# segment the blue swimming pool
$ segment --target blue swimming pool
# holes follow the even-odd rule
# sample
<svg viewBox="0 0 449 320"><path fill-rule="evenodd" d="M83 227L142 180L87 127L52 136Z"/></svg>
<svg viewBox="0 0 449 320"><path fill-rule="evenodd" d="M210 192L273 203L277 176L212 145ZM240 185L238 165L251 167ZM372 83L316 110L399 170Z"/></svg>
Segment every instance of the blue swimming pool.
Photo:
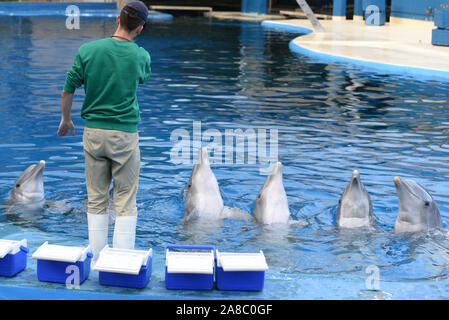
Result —
<svg viewBox="0 0 449 320"><path fill-rule="evenodd" d="M138 89L141 112L140 137L142 167L138 197L139 214L136 247L154 249L153 273L147 289L137 290L99 286L96 271L81 286L80 291L125 294L131 297L270 299L420 299L449 297L449 235L445 232L402 236L391 234L398 208L393 179L394 175L413 178L427 188L438 202L445 228L449 228L449 112L449 82L415 77L409 74L376 72L348 62L319 62L312 56L292 53L287 44L297 35L264 29L257 23L223 22L201 18L178 18L168 21L153 21L137 42L151 53L153 74L149 82ZM112 18L81 18L80 30L66 30L64 17L0 17L0 149L0 199L6 199L15 180L27 166L42 159L46 161L44 180L47 200L59 200L68 206L59 210L47 210L36 216L7 215L5 205L0 212L0 238L17 239L27 238L31 253L45 241L68 245L87 245L87 228L83 201L86 194L82 142L83 122L79 115L83 97L82 89L77 91L73 108L76 136L60 138L56 135L60 117L60 92L78 47L84 42L112 35L114 27ZM194 163L172 164L169 154L175 144L170 138L174 130L184 129L192 135L194 122L201 122L202 130L215 129L222 133L227 129L278 129L278 158L284 165L284 183L293 219L307 221L307 226L264 227L247 221L225 220L214 225L182 224L184 190ZM263 292L171 291L164 289L164 246L169 243L214 245L224 251L264 251L269 267ZM373 202L375 215L379 223L375 231L339 231L334 224L337 202L354 169L358 169ZM220 163L212 166L221 188L225 204L251 212L253 203L266 177L259 172L262 164L245 162L241 164ZM64 285L39 282L36 276L36 263L29 254L27 269L14 278L0 278L0 286L40 289L51 290L62 298L68 298ZM369 291L366 284L370 265L379 268L379 291Z"/></svg>

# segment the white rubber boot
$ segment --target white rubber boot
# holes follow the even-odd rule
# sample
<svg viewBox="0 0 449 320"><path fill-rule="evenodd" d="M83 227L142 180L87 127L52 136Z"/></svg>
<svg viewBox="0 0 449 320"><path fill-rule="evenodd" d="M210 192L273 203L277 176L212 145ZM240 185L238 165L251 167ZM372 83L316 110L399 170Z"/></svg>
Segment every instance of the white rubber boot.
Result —
<svg viewBox="0 0 449 320"><path fill-rule="evenodd" d="M93 214L87 213L88 223L89 244L91 248L93 256L92 263L94 264L98 258L100 251L107 245L108 241L108 227L109 219L108 214Z"/></svg>
<svg viewBox="0 0 449 320"><path fill-rule="evenodd" d="M133 215L131 216L117 216L115 222L115 227L113 237L113 247L115 248L130 249L134 249L137 218L137 215Z"/></svg>

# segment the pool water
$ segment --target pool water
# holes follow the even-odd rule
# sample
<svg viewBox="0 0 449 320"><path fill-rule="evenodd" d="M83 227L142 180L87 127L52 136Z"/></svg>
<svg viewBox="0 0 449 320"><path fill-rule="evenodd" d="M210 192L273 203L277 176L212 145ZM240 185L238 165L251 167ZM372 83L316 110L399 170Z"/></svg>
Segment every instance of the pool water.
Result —
<svg viewBox="0 0 449 320"><path fill-rule="evenodd" d="M429 190L437 202L445 227L449 229L449 141L448 137L449 121L449 82L370 70L352 63L321 63L312 56L295 54L288 50L288 42L298 35L262 29L258 23L222 22L200 18L177 18L170 21L153 21L136 42L150 51L152 58L152 77L138 92L142 121L139 127L142 166L137 200L139 213L135 248L154 248L153 273L147 289L139 290L99 286L97 273L93 272L79 290L168 298L331 299L420 299L449 297L449 237L446 231L406 235L392 235L398 207L393 180L394 175L415 179ZM85 42L112 35L115 21L110 18L82 18L80 30L66 30L64 18L38 17L1 17L0 22L0 128L0 199L6 199L15 180L26 167L42 159L46 161L44 180L47 200L55 200L67 206L32 214L9 214L5 205L0 212L0 238L17 239L27 238L32 253L45 241L56 244L87 245L87 224L83 202L86 195L82 143L83 122L79 114L84 95L81 89L76 92L72 113L77 135L59 138L56 134L60 118L60 93L78 47ZM169 139L174 130L184 129L193 134L193 121L201 121L202 130L215 129L222 133L227 129L278 129L278 160L283 163L284 183L293 219L305 221L308 225L262 226L248 221L226 220L215 223L182 223L184 190L194 162L175 165L171 160L170 152L176 143ZM164 289L164 245L175 244L210 244L223 251L264 251L269 267L263 292L171 291ZM224 163L212 164L226 205L249 211L267 175L261 174L262 163ZM339 230L334 225L338 200L354 169L358 169L372 200L378 225L375 230ZM0 278L0 285L66 290L64 285L39 282L36 276L36 263L29 254L27 269L14 278ZM375 291L369 286L373 268L378 269L379 281Z"/></svg>

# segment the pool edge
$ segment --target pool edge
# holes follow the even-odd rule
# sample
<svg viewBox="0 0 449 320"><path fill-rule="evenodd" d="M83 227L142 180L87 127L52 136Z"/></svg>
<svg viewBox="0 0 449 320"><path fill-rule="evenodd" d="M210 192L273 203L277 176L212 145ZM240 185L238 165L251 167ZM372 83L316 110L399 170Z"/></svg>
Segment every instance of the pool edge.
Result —
<svg viewBox="0 0 449 320"><path fill-rule="evenodd" d="M449 71L445 71L428 68L415 67L411 66L386 63L375 61L370 61L357 58L337 55L325 52L321 52L306 48L297 43L299 39L303 36L313 33L314 31L307 27L270 21L262 21L261 26L265 28L286 32L303 33L302 35L296 37L289 42L289 49L293 52L317 58L328 63L331 62L341 62L352 63L364 67L369 68L377 72L385 74L390 74L391 72L403 74L404 73L415 76L419 76L428 77L433 79L436 77L445 80L449 80Z"/></svg>
<svg viewBox="0 0 449 320"><path fill-rule="evenodd" d="M110 293L86 291L79 289L53 289L35 288L15 286L0 285L0 300L172 300L189 299L182 297L170 297L170 298L158 296L139 295L131 294L124 294Z"/></svg>

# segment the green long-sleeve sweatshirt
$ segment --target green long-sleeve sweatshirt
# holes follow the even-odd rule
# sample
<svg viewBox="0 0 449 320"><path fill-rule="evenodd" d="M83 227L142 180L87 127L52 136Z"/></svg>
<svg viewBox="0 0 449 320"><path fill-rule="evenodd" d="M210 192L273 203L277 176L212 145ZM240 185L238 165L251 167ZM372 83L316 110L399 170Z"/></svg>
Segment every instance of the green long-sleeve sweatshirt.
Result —
<svg viewBox="0 0 449 320"><path fill-rule="evenodd" d="M75 89L84 85L85 97L80 116L85 120L86 127L136 132L140 117L139 108L136 93L138 85L147 81L151 74L150 64L151 60L149 53L144 49L132 42L122 41L111 38L106 38L86 43L80 47L75 57L73 67L67 74L64 91L74 93Z"/></svg>

